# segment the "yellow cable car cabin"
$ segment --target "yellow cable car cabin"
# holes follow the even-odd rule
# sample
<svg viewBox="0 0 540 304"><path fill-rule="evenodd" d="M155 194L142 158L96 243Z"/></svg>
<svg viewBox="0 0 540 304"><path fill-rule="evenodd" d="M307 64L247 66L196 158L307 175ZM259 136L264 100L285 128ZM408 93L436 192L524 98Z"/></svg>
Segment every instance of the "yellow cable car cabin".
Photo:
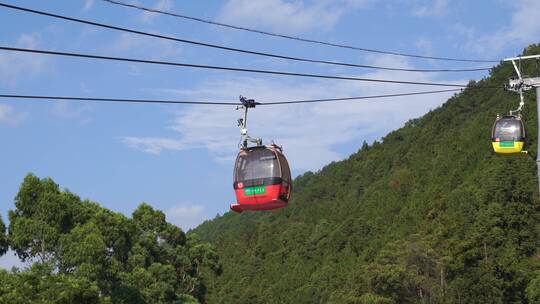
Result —
<svg viewBox="0 0 540 304"><path fill-rule="evenodd" d="M498 117L493 126L492 131L492 145L495 152L503 154L520 153L524 147L525 137L525 128L520 116L512 115L507 115L500 118Z"/></svg>

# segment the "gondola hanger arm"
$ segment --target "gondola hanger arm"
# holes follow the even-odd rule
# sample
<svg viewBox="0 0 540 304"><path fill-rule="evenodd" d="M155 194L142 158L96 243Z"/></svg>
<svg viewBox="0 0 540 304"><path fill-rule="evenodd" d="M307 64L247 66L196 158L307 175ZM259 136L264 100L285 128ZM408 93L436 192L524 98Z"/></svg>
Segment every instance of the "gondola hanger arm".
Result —
<svg viewBox="0 0 540 304"><path fill-rule="evenodd" d="M241 95L239 98L242 105L237 107L237 111L238 110L244 109L244 114L243 118L238 119L238 124L241 129L242 144L242 148L247 148L249 142L256 144L258 146L262 145L262 138L253 138L248 135L247 122L247 117L249 108L254 108L258 103L253 99L249 99Z"/></svg>

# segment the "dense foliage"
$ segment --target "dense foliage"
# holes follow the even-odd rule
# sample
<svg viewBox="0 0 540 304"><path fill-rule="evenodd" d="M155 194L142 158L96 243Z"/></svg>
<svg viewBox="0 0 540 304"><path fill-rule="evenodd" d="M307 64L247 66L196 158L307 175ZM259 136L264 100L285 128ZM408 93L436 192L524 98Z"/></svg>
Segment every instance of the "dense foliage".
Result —
<svg viewBox="0 0 540 304"><path fill-rule="evenodd" d="M187 236L181 229L167 222L163 212L155 210L147 204L141 204L133 213L132 218L107 210L90 201L83 201L77 196L67 190L63 191L50 178L40 179L30 174L25 178L15 199L15 209L9 212L9 224L7 242L4 233L5 227L0 219L0 253L4 253L7 245L24 261L32 265L26 270L0 271L0 303L196 303L204 301L205 285L200 275L201 271L216 273L220 270L216 253L211 245L201 242L194 233Z"/></svg>
<svg viewBox="0 0 540 304"><path fill-rule="evenodd" d="M229 213L201 225L195 231L216 246L223 266L223 274L219 276L208 275L208 302L215 303L540 303L539 204L535 160L528 155L500 156L491 152L490 131L496 113L505 113L519 104L517 94L503 91L502 86L514 72L511 64L501 64L492 70L490 76L478 82L471 82L467 89L449 99L444 105L420 118L409 121L405 126L371 145L364 144L360 150L343 161L332 163L315 173L308 172L295 180L295 191L288 207L272 212L235 214ZM536 155L536 108L533 92L529 92L523 115L529 132L528 148L532 155ZM525 51L529 54L540 54L540 46L531 46ZM525 67L525 74L534 74L534 63ZM476 89L481 86L500 86L497 90Z"/></svg>
<svg viewBox="0 0 540 304"><path fill-rule="evenodd" d="M0 256L4 254L6 252L8 248L7 237L5 233L6 232L6 228L1 216L0 217Z"/></svg>

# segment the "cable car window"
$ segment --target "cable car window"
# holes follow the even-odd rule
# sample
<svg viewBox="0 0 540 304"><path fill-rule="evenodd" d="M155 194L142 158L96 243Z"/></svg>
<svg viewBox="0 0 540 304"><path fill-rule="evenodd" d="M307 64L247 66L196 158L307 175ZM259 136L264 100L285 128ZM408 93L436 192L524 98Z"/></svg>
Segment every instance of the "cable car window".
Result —
<svg viewBox="0 0 540 304"><path fill-rule="evenodd" d="M282 179L289 183L291 183L291 179L290 170L288 163L286 159L283 155L279 154L279 160L282 167Z"/></svg>
<svg viewBox="0 0 540 304"><path fill-rule="evenodd" d="M273 151L266 149L250 150L247 154L238 157L236 171L236 181L244 181L256 179L261 179L277 177L281 177L277 158Z"/></svg>
<svg viewBox="0 0 540 304"><path fill-rule="evenodd" d="M496 123L494 133L494 137L499 139L501 141L519 141L524 137L522 124L520 120L514 119L505 119L503 118Z"/></svg>

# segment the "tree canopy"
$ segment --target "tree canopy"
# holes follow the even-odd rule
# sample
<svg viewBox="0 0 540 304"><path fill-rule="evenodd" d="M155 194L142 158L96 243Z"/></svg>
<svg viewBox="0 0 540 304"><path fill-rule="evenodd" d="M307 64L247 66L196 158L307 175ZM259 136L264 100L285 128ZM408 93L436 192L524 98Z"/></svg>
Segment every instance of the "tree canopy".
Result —
<svg viewBox="0 0 540 304"><path fill-rule="evenodd" d="M8 245L6 231L6 227L3 221L1 215L0 218L0 256L6 253L8 248Z"/></svg>
<svg viewBox="0 0 540 304"><path fill-rule="evenodd" d="M51 178L41 179L29 173L24 180L15 199L15 210L9 211L8 239L4 235L5 227L0 220L0 251L5 252L7 243L23 261L32 264L27 270L0 271L0 303L195 303L204 302L206 287L200 272L219 273L220 265L214 247L203 242L195 235L187 236L181 229L167 222L164 213L144 203L135 210L131 218L106 209L91 201L83 200L68 190L61 191Z"/></svg>

